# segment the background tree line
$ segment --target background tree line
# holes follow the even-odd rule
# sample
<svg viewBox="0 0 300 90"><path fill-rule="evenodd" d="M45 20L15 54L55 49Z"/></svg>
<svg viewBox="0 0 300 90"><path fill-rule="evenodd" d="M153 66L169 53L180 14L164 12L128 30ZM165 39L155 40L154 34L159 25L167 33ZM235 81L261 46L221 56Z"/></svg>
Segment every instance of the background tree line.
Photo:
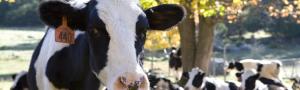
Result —
<svg viewBox="0 0 300 90"><path fill-rule="evenodd" d="M39 27L43 25L39 19L37 12L37 10L39 2L38 0L0 0L0 27Z"/></svg>

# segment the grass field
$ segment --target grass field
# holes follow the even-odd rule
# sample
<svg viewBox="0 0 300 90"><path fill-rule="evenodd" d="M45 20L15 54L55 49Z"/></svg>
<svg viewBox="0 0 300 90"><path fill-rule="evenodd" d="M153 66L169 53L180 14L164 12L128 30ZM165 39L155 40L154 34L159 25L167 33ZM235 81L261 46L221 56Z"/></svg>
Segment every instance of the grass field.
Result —
<svg viewBox="0 0 300 90"><path fill-rule="evenodd" d="M37 44L44 34L44 32L45 32L43 28L36 28L32 29L0 29L1 36L0 41L0 76L3 75L19 72L23 70L27 71L29 64L30 59L34 48L35 48ZM155 62L154 67L154 68L158 68L160 69L160 73L165 75L167 76L169 75L168 68L168 63L169 62L166 61L162 62ZM12 81L6 80L0 80L0 90L9 90L9 88L12 84ZM149 70L151 66L150 62L146 61L145 64L145 70ZM229 80L234 80L233 74L226 79ZM290 84L289 80L285 80L286 83ZM217 78L223 78L223 76L217 76ZM271 52L276 53L276 50ZM290 54L293 52L290 52L286 54ZM297 53L296 56L298 55Z"/></svg>

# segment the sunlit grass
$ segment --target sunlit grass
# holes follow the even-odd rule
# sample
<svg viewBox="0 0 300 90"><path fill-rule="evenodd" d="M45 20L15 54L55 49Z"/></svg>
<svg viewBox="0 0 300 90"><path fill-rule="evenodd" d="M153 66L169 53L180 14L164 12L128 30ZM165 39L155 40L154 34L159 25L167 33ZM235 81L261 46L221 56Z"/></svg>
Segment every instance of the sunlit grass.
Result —
<svg viewBox="0 0 300 90"><path fill-rule="evenodd" d="M17 73L24 70L25 71L27 71L29 66L29 64L33 50L36 46L36 45L40 40L44 34L44 29L40 28L26 29L19 29L15 28L17 29L0 29L1 36L0 41L0 75L10 74L15 73ZM12 81L0 81L0 90L9 90L12 84Z"/></svg>

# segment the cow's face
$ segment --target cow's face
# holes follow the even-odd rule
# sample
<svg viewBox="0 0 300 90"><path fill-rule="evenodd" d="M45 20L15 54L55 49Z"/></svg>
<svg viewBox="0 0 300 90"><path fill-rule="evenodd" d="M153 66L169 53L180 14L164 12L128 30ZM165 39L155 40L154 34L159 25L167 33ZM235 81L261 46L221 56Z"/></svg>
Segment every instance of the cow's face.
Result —
<svg viewBox="0 0 300 90"><path fill-rule="evenodd" d="M79 29L88 32L88 39L90 46L91 50L91 54L92 60L91 66L94 72L99 75L99 77L104 84L106 84L108 88L116 89L137 86L144 88L149 86L148 80L140 65L138 63L138 59L139 55L143 48L145 42L146 36L146 32L149 30L164 30L171 27L175 25L184 18L185 12L183 8L177 5L162 5L154 7L144 11L140 8L138 0L99 0L93 1L93 0L83 8L76 8L68 3L55 1L49 2L44 3L40 8L41 17L44 22L49 25L55 27L59 26L61 21L62 16L66 16L69 22L69 26L74 29Z"/></svg>
<svg viewBox="0 0 300 90"><path fill-rule="evenodd" d="M205 83L204 77L205 79L205 74L201 69L197 68L193 68L190 72L186 73L185 74L184 76L188 78L188 80L185 86L185 90L199 90L204 87L204 81Z"/></svg>

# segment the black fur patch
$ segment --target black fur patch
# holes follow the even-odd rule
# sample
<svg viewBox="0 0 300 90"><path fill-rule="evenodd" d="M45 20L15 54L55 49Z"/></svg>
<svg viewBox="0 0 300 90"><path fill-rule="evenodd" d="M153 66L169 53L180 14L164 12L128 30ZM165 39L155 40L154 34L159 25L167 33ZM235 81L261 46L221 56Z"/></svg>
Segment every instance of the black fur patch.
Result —
<svg viewBox="0 0 300 90"><path fill-rule="evenodd" d="M251 76L246 79L245 88L245 90L254 90L256 81L256 79L257 81L260 75L258 74Z"/></svg>
<svg viewBox="0 0 300 90"><path fill-rule="evenodd" d="M164 30L169 28L177 24L185 18L186 14L185 8L184 8L181 6L174 4L163 4L149 9L145 11L146 14L149 22L150 28L150 29L155 30Z"/></svg>
<svg viewBox="0 0 300 90"><path fill-rule="evenodd" d="M257 72L261 72L263 67L263 64L258 63L257 66Z"/></svg>
<svg viewBox="0 0 300 90"><path fill-rule="evenodd" d="M234 75L236 75L237 78L238 76L238 78L242 76L243 72L238 72Z"/></svg>
<svg viewBox="0 0 300 90"><path fill-rule="evenodd" d="M192 82L192 85L197 88L201 88L199 87L203 84L203 80L205 75L203 72L203 74L199 72L195 75L195 76Z"/></svg>
<svg viewBox="0 0 300 90"><path fill-rule="evenodd" d="M216 90L216 86L212 83L207 81L205 83L205 90Z"/></svg>
<svg viewBox="0 0 300 90"><path fill-rule="evenodd" d="M259 78L260 81L265 84L270 85L274 85L282 87L286 87L280 82L276 82L273 80L266 78L263 77Z"/></svg>
<svg viewBox="0 0 300 90"><path fill-rule="evenodd" d="M281 66L278 62L277 65L277 69L280 69Z"/></svg>
<svg viewBox="0 0 300 90"><path fill-rule="evenodd" d="M63 16L67 18L68 22L68 26L73 29L76 29L85 30L87 26L87 22L88 10L87 8L79 9L72 7L69 3L65 2L57 1L48 1L40 4L39 11L40 17L43 22L48 25L55 28L61 25L62 25L62 18Z"/></svg>
<svg viewBox="0 0 300 90"><path fill-rule="evenodd" d="M238 90L238 87L235 83L231 82L225 82L229 84L229 89L232 90Z"/></svg>
<svg viewBox="0 0 300 90"><path fill-rule="evenodd" d="M183 72L182 75L183 76L188 80L189 78L189 73L187 72Z"/></svg>
<svg viewBox="0 0 300 90"><path fill-rule="evenodd" d="M15 87L11 88L11 90L24 90L26 88L30 88L28 86L27 77L27 73L25 74L19 78L19 79L16 83L15 81L16 85Z"/></svg>
<svg viewBox="0 0 300 90"><path fill-rule="evenodd" d="M238 71L242 71L244 68L243 64L239 62L235 62L235 66Z"/></svg>
<svg viewBox="0 0 300 90"><path fill-rule="evenodd" d="M235 66L234 62L230 62L228 68L229 69L234 69L235 67Z"/></svg>

